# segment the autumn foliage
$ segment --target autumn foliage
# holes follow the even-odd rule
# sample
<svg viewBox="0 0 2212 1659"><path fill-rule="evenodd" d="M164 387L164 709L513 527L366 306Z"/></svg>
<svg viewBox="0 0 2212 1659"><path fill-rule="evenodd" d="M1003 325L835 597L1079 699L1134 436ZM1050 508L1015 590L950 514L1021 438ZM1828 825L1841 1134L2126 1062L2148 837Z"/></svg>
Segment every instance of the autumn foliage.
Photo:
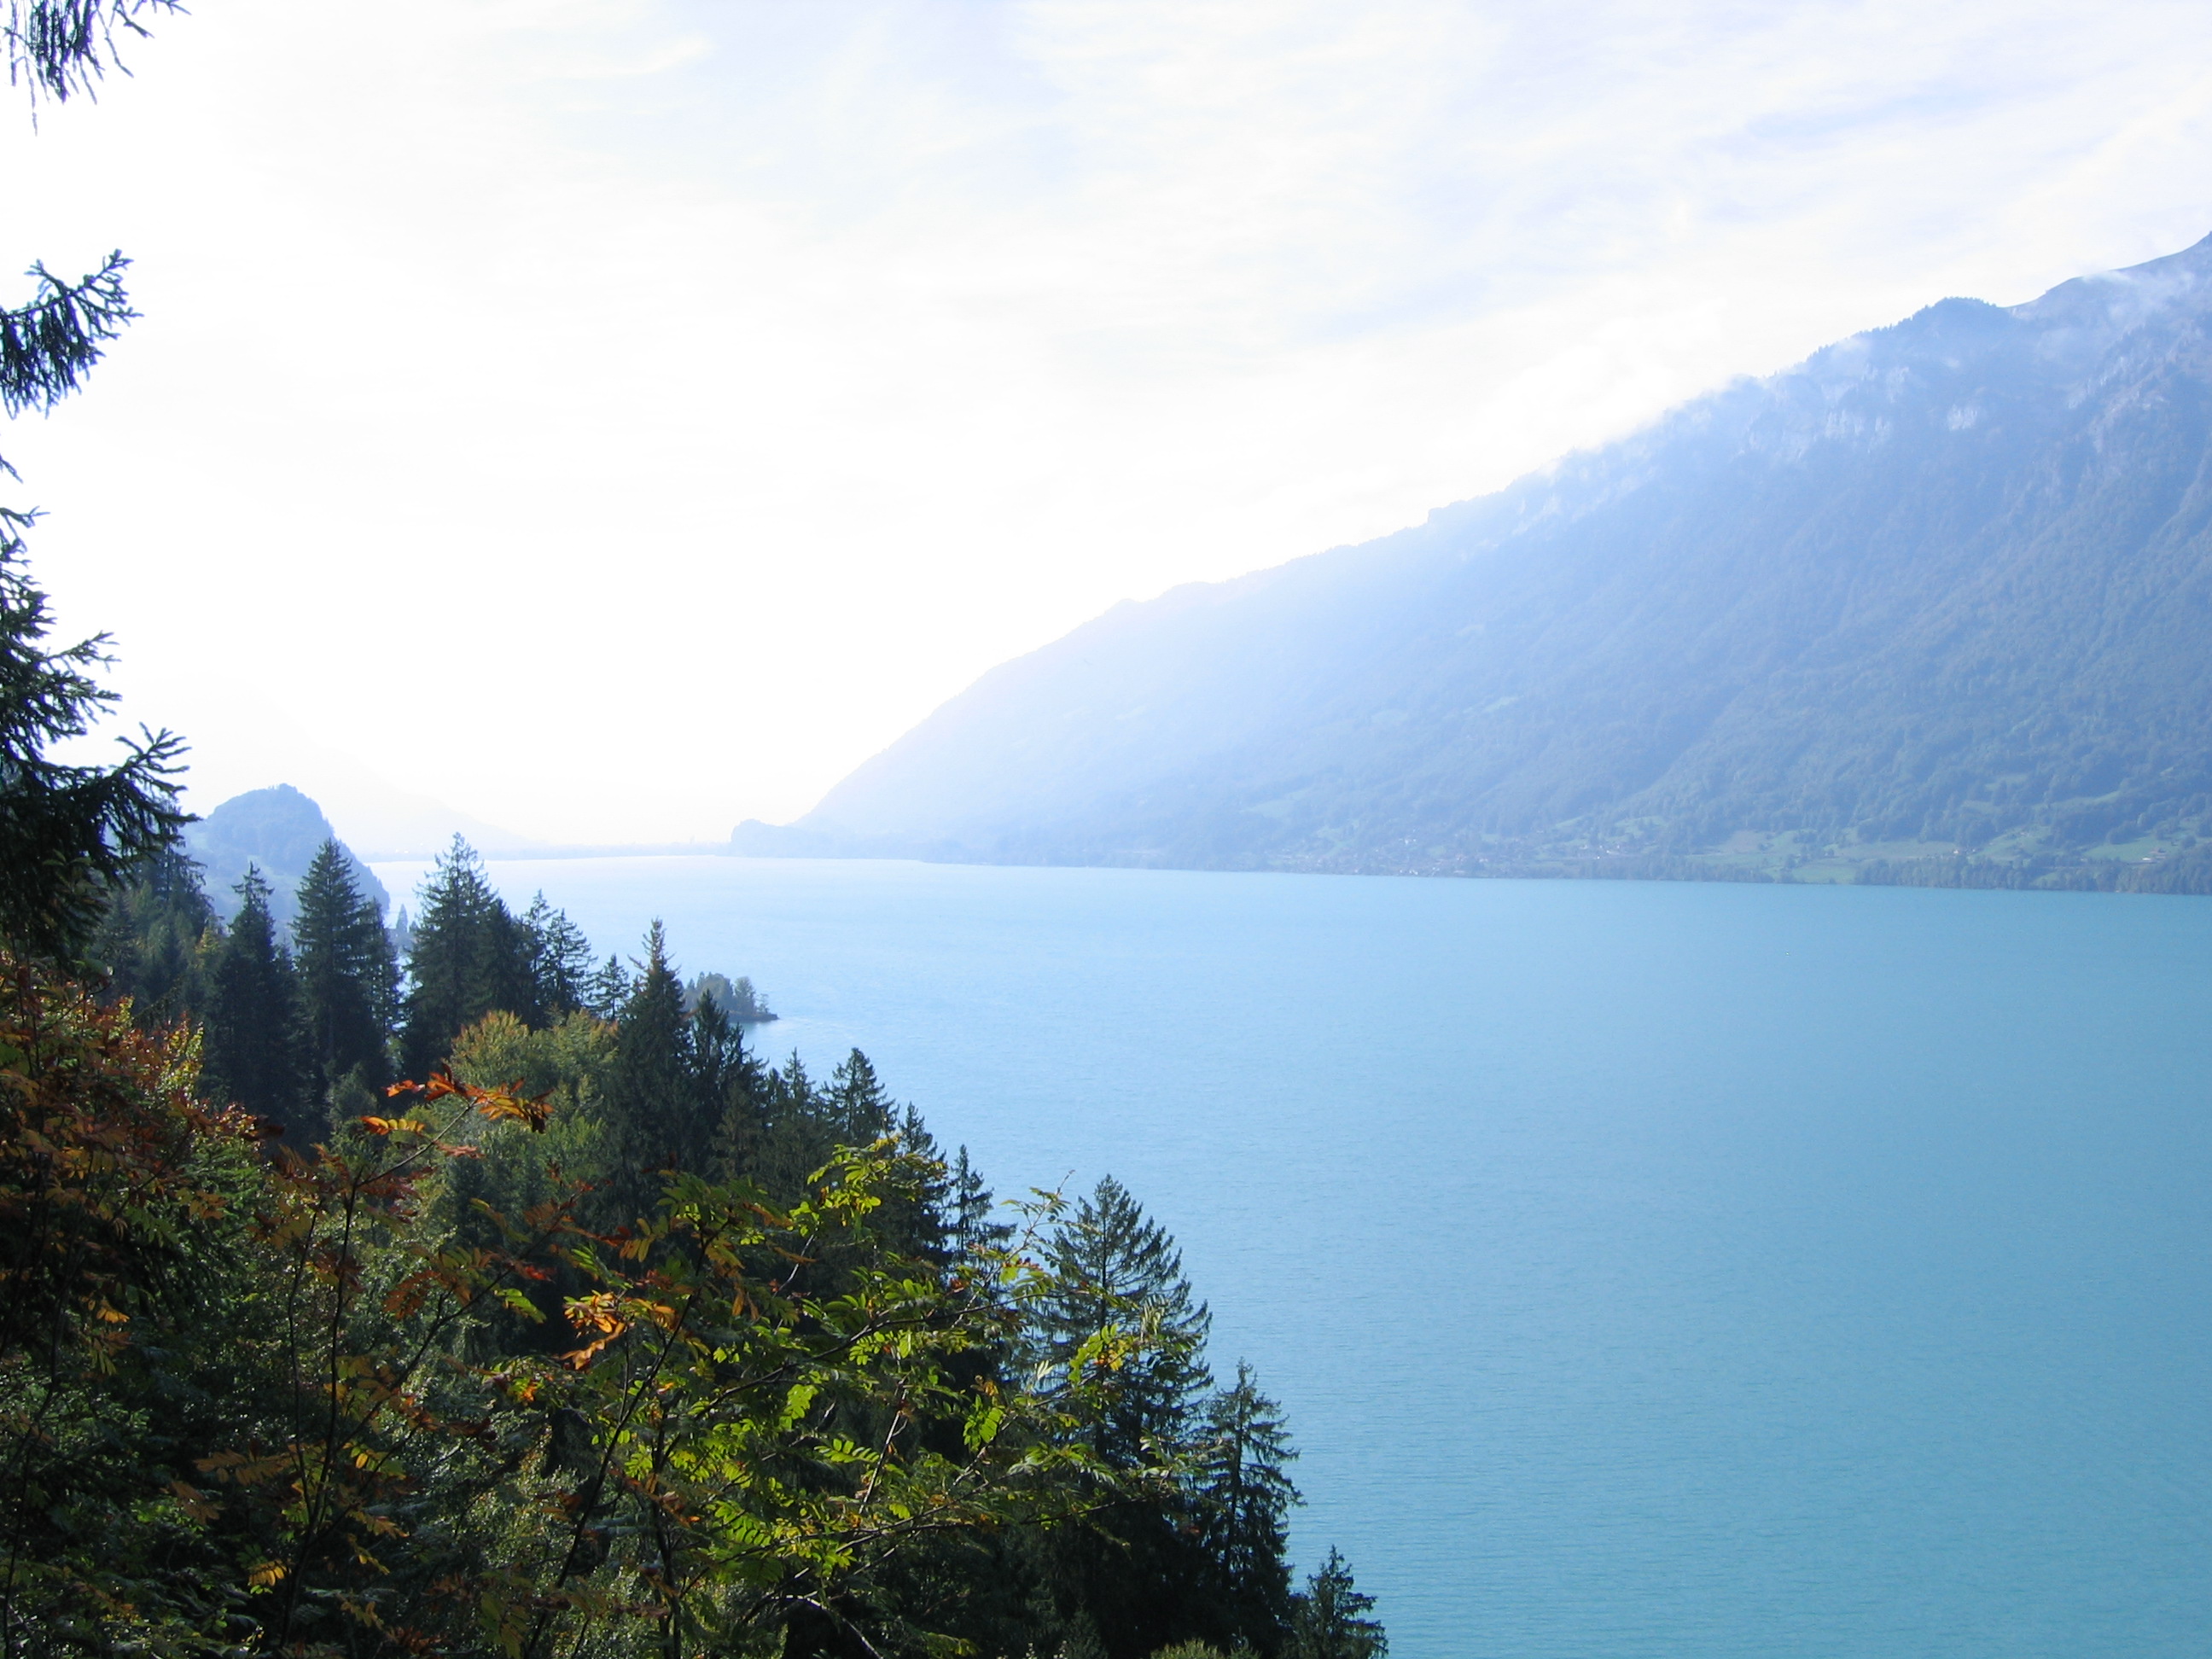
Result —
<svg viewBox="0 0 2212 1659"><path fill-rule="evenodd" d="M1145 1339L1105 1327L1059 1389L1033 1389L1008 1364L1046 1273L1016 1242L934 1259L896 1248L877 1224L943 1178L943 1167L890 1141L839 1152L796 1205L776 1206L755 1185L670 1172L657 1213L606 1232L581 1219L585 1186L549 1171L550 1198L514 1215L477 1203L471 1229L441 1222L438 1199L453 1167L540 1137L550 1117L544 1100L434 1075L311 1150L269 1146L264 1126L194 1101L192 1040L181 1030L150 1033L30 962L5 958L4 1216L5 1646L11 1654L79 1650L497 1653L931 1650L933 1636L899 1575L950 1540L1065 1521L1166 1489L1173 1468L1103 1469L1073 1432L1088 1391L1109 1389Z"/></svg>

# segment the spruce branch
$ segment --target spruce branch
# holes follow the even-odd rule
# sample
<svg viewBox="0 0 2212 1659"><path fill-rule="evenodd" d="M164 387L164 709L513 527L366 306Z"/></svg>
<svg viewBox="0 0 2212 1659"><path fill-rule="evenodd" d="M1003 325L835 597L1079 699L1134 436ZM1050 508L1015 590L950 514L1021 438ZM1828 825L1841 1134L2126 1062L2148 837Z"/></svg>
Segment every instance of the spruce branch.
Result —
<svg viewBox="0 0 2212 1659"><path fill-rule="evenodd" d="M72 284L55 276L40 263L33 263L27 273L39 284L34 297L21 307L0 310L0 412L11 417L32 408L45 411L76 389L101 356L101 348L135 318L121 276L131 262L118 251L108 255L98 270Z"/></svg>
<svg viewBox="0 0 2212 1659"><path fill-rule="evenodd" d="M118 34L148 39L149 33L139 19L147 12L182 12L181 0L7 0L4 33L10 84L26 87L34 110L42 96L60 103L76 94L95 98L97 86L109 68L130 74L117 50Z"/></svg>

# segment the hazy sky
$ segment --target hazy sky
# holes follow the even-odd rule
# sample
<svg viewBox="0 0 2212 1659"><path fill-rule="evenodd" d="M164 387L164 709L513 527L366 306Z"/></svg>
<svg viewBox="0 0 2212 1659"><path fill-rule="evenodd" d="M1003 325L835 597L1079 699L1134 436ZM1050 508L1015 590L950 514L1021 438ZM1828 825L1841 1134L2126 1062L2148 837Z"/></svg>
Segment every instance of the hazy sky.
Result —
<svg viewBox="0 0 2212 1659"><path fill-rule="evenodd" d="M198 805L280 778L337 797L374 779L558 840L720 838L739 817L786 817L979 673L1115 603L1389 531L1741 373L1761 373L1948 293L2015 302L2066 276L2169 252L2212 230L2212 8L2193 3L1468 3L1323 0L194 0L94 106L0 123L8 200L0 265L83 269L121 245L144 313L82 397L0 444L50 516L33 555L69 624L116 633L129 711L192 739Z"/></svg>

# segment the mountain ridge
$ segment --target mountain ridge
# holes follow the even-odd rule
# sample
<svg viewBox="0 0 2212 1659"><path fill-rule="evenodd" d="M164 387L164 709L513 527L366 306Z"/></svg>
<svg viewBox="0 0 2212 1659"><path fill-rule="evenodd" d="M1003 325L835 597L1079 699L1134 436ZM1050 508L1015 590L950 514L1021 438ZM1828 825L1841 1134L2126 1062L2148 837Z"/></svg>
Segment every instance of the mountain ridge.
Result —
<svg viewBox="0 0 2212 1659"><path fill-rule="evenodd" d="M1947 858L2030 873L2188 858L2212 815L2212 239L2140 267L2072 280L2020 307L1954 298L1826 348L1778 375L1724 386L1617 442L1578 453L1390 536L1115 608L1039 651L998 666L838 785L790 833L823 849L1004 861L1346 870L1844 874Z"/></svg>

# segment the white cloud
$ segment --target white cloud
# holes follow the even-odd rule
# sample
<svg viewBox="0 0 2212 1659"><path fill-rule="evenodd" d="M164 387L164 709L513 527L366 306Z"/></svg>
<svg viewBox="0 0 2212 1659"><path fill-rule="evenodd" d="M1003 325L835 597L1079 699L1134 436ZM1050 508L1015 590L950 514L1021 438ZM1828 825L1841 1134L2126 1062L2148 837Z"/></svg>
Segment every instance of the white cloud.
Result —
<svg viewBox="0 0 2212 1659"><path fill-rule="evenodd" d="M0 258L87 264L115 242L134 253L144 319L75 404L3 435L51 519L35 556L71 622L117 631L131 713L186 729L208 795L266 781L285 744L242 712L264 707L366 769L518 830L574 839L719 835L738 816L784 817L975 674L1114 602L1389 530L1739 372L1759 372L1949 292L2017 301L2070 274L2166 252L2212 228L2212 14L2183 4L1451 5L1427 0L807 0L209 1L132 55L137 78L0 138L12 204Z"/></svg>

